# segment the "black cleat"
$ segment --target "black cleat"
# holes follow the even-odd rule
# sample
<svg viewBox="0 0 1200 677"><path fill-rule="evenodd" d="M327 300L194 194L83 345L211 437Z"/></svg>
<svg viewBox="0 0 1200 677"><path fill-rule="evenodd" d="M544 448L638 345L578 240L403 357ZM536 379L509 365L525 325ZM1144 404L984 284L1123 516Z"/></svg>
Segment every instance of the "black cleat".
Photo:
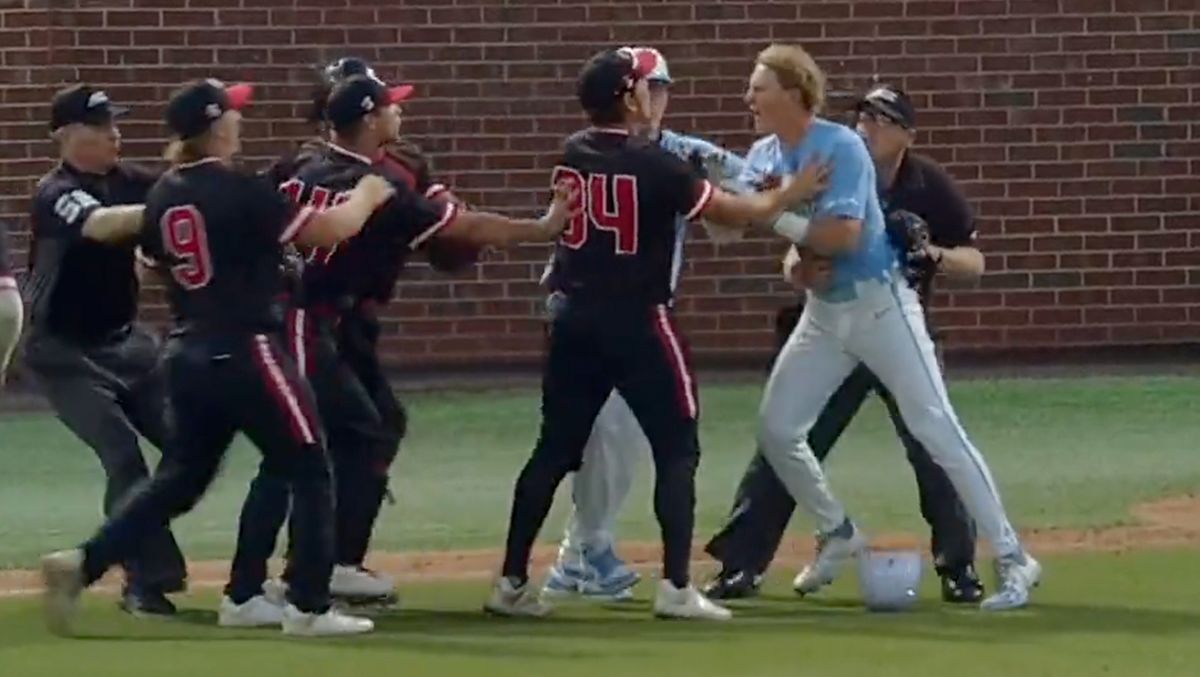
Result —
<svg viewBox="0 0 1200 677"><path fill-rule="evenodd" d="M122 595L119 606L122 610L138 618L157 618L174 616L177 612L175 605L167 598L163 592L156 590L152 591L138 590L131 588L127 588Z"/></svg>
<svg viewBox="0 0 1200 677"><path fill-rule="evenodd" d="M944 570L939 572L941 577L943 602L958 604L975 604L980 602L984 595L984 586L971 564L964 567Z"/></svg>
<svg viewBox="0 0 1200 677"><path fill-rule="evenodd" d="M719 575L703 587L703 592L709 599L720 600L726 600L752 598L758 596L763 576L750 574L744 571L728 571L722 570Z"/></svg>

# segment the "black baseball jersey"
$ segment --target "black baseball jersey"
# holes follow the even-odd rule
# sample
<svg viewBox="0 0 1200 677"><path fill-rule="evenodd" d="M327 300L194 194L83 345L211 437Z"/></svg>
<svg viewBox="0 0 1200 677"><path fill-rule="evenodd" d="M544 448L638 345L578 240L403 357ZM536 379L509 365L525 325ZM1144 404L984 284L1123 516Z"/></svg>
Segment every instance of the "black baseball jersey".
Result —
<svg viewBox="0 0 1200 677"><path fill-rule="evenodd" d="M414 143L399 139L385 145L383 154L375 163L386 172L393 173L415 191L433 201L448 190L445 185L433 181L431 174L429 161ZM373 300L384 303L390 301L394 293L395 285L404 267L404 259L397 257L391 267L374 273L369 286L368 296Z"/></svg>
<svg viewBox="0 0 1200 677"><path fill-rule="evenodd" d="M676 226L681 215L688 220L699 217L715 189L692 166L662 148L654 141L628 135L623 130L587 129L567 138L562 158L554 170L553 182L570 181L576 185L582 202L581 212L569 225L555 247L552 278L547 282L553 291L560 291L573 298L648 304L668 303L672 297L672 271L680 251L682 234Z"/></svg>
<svg viewBox="0 0 1200 677"><path fill-rule="evenodd" d="M976 230L971 208L965 197L944 170L933 159L908 151L902 160L892 185L881 191L881 201L886 211L903 210L919 216L927 225L929 240L933 245L945 248L973 245L976 238ZM934 275L931 267L918 269L916 279L910 281L927 304L932 293Z"/></svg>
<svg viewBox="0 0 1200 677"><path fill-rule="evenodd" d="M135 319L139 287L134 268L134 248L132 243L109 244L83 238L82 229L89 216L99 207L143 203L156 175L148 170L124 162L103 175L84 173L64 162L43 177L37 185L32 206L32 237L30 245L27 291L30 300L32 323L61 336L84 342L104 339Z"/></svg>
<svg viewBox="0 0 1200 677"><path fill-rule="evenodd" d="M0 278L7 278L12 276L11 260L10 259L8 237L8 224L4 221L0 221Z"/></svg>
<svg viewBox="0 0 1200 677"><path fill-rule="evenodd" d="M373 296L378 286L378 279L403 264L406 256L454 220L458 208L452 204L435 204L413 190L401 176L368 158L327 143L319 152L312 153L299 163L294 176L279 187L294 203L320 210L336 204L367 174L374 173L389 179L396 189L396 194L371 217L358 235L332 248L311 249L305 252L303 287L303 304L328 303L338 305Z"/></svg>
<svg viewBox="0 0 1200 677"><path fill-rule="evenodd" d="M147 198L144 227L140 239L144 253L160 264L167 279L170 304L179 331L271 331L279 328L283 317L279 303L283 288L282 270L284 247L304 228L315 212L308 208L296 210L265 178L246 176L212 158L171 169L156 183Z"/></svg>

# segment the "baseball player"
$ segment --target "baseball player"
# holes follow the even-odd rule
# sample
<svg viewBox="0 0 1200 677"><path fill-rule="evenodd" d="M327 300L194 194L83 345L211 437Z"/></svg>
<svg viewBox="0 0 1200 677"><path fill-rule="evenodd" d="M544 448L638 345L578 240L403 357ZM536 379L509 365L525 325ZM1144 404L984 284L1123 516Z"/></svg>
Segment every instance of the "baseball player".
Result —
<svg viewBox="0 0 1200 677"><path fill-rule="evenodd" d="M330 95L326 112L333 134L321 151L304 159L281 191L300 204L319 209L334 203L365 174L379 172L396 188L395 206L372 218L362 232L334 249L319 249L308 255L294 311L288 315L287 332L302 373L313 381L323 419L342 436L343 447L333 454L338 500L345 504L365 496L381 501L387 466L379 460L390 455L376 446L391 439L377 434L382 420L363 384L337 353L336 322L343 309L374 292L379 272L391 270L397 260L432 238L450 238L478 246L504 247L522 242L551 241L564 229L571 211L566 191L556 199L545 216L537 220L512 219L492 213L462 209L453 201L434 202L410 190L404 179L375 161L385 144L396 137L400 121L398 104L411 90L406 87L388 87L373 77L358 74L337 84ZM274 549L275 537L287 507L287 487L265 464L254 482L243 513L242 526L253 534L241 540L220 618L227 625L264 625L278 622L261 595L268 557ZM355 556L364 557L374 513L369 521L338 522L336 529L365 527L365 533L336 534L341 548L347 536L357 537ZM293 515L293 530L300 515Z"/></svg>
<svg viewBox="0 0 1200 677"><path fill-rule="evenodd" d="M983 257L974 246L975 230L970 206L947 174L932 160L909 150L915 134L916 112L905 92L885 86L872 89L857 103L857 130L865 139L880 178L883 207L888 218L888 232L903 255L902 267L909 286L918 291L923 307L927 308L937 273L973 281L983 273ZM807 437L815 457L822 462L870 393L877 392L885 403L917 478L921 510L932 531L931 546L936 569L941 579L943 600L953 603L978 603L985 591L974 569L975 529L945 472L911 434L892 397L870 370L860 364L832 395ZM721 571L704 591L711 597L725 599L755 595L760 581L774 556L796 503L761 454L756 454L739 486L727 523L711 540L705 549L723 564ZM803 287L820 288L831 266L811 255L789 274ZM792 332L804 306L784 308L776 324L780 349Z"/></svg>
<svg viewBox="0 0 1200 677"><path fill-rule="evenodd" d="M139 285L135 270L135 235L142 219L142 204L155 175L119 160L120 136L115 120L127 110L113 105L104 91L81 83L59 91L52 101L50 127L60 152L60 163L39 181L33 198L29 277L24 285L32 313L23 356L61 422L96 453L107 477L103 506L108 515L148 473L139 442L139 434L160 450L164 445L163 401L165 393L157 339L135 323ZM186 575L185 563L169 529L159 528L122 562L127 579L120 606L137 615L171 615L176 610L165 594L184 590Z"/></svg>
<svg viewBox="0 0 1200 677"><path fill-rule="evenodd" d="M407 415L384 374L376 350L380 329L376 307L390 301L406 255L374 260L372 266L342 266L341 274L358 276L359 294L339 297L335 307L324 308L334 335L338 364L358 381L350 389L327 386L309 373L325 419L335 471L335 488L342 499L336 502L336 529L337 557L330 589L335 596L352 603L390 603L395 601L395 582L390 576L363 566L372 531L387 490L388 472L407 428ZM369 65L360 59L346 57L322 67L314 94L310 121L320 124L320 135L302 144L297 153L282 157L266 173L278 185L286 184L301 165L323 155L332 129L326 118L327 101L335 84L358 74L379 80ZM447 189L431 179L428 163L416 147L397 138L387 142L375 162L405 182L407 187L438 202L454 199ZM292 336L287 343L295 358L306 353L316 362L316 349L297 339L313 312L304 308L297 289L298 317L287 323ZM252 485L247 507L259 502L271 479L260 475ZM322 267L330 262L309 251L309 267ZM256 521L272 532L273 518ZM265 502L278 508L285 503L279 498ZM365 455L374 458L368 465L361 462ZM404 85L402 91L411 94L412 86ZM431 250L433 239L421 249ZM282 490L282 483L275 482L275 491Z"/></svg>
<svg viewBox="0 0 1200 677"><path fill-rule="evenodd" d="M6 222L0 221L0 388L5 384L9 364L21 333L24 309L18 287L10 265L7 236L8 226Z"/></svg>
<svg viewBox="0 0 1200 677"><path fill-rule="evenodd" d="M759 440L762 452L798 504L815 517L819 530L817 559L799 575L795 587L803 594L812 593L831 582L842 565L864 547L867 541L834 496L807 440L816 418L836 389L861 363L871 370L894 398L904 422L949 477L976 524L997 555L998 590L980 604L986 611L1024 607L1040 576L1040 564L1025 551L1006 514L986 462L969 441L950 404L917 294L904 280L885 228L873 163L862 139L846 126L814 117L824 100L824 75L808 54L798 46L772 45L759 54L746 97L758 132L766 135L754 144L747 158L747 181L788 173L818 159L832 163L830 186L807 208L809 223L790 238L816 255L832 258L828 283L810 292L801 319L777 359L766 386L760 411Z"/></svg>
<svg viewBox="0 0 1200 677"><path fill-rule="evenodd" d="M650 96L647 79L657 64L653 51L624 49L602 51L589 60L578 79L577 95L593 126L568 137L554 179L573 181L579 188L582 212L565 230L555 249L553 289L563 295L551 326L543 386L541 430L537 444L516 482L502 572L483 608L501 616L544 616L550 611L527 580L530 551L550 508L557 487L568 472L578 469L597 415L614 388L623 396L650 441L656 469L655 508L664 542L664 567L653 610L660 617L727 620L731 613L702 596L690 582L689 563L694 514L694 475L699 460L697 391L688 351L673 318L671 278L678 252L677 216L706 218L733 227L769 222L788 204L810 196L811 176L797 177L783 189L738 197L716 188L682 160L635 133L650 121Z"/></svg>
<svg viewBox="0 0 1200 677"><path fill-rule="evenodd" d="M551 596L577 593L591 598L624 599L632 596L632 588L639 580L639 575L619 558L615 550L614 529L617 515L631 488L636 462L650 454L650 444L629 407L619 393L613 392L601 408L584 451L582 467L573 475L572 492L574 507L557 559L545 582L544 592ZM656 65L646 78L649 93L650 117L645 135L670 153L701 166L718 164L722 175L737 177L743 170L743 158L705 140L662 129L672 81L667 62L657 50L639 46L634 52L649 51ZM680 217L676 223L676 247L670 277L671 289L676 288L682 264L682 250L689 223ZM552 264L543 277L543 284L554 289ZM558 293L548 302L552 306L561 303L562 294Z"/></svg>
<svg viewBox="0 0 1200 677"><path fill-rule="evenodd" d="M237 433L242 431L263 452L266 464L289 481L296 517L293 574L281 625L286 634L306 636L360 634L374 629L371 620L343 615L330 608L328 588L333 561L331 480L321 431L310 390L276 335L280 328L281 259L287 243L330 247L358 232L373 212L387 201L386 212L398 209L388 182L367 176L333 208L322 212L308 207L296 209L268 182L242 175L232 168L233 157L240 148L240 111L253 95L249 85L226 86L214 80L200 80L177 90L166 107L166 120L175 137L167 153L174 167L156 183L148 196L140 242L146 254L167 272L168 294L175 325L167 350L171 453L153 476L82 548L51 554L43 559L48 617L54 631L67 632L80 590L96 581L117 560L136 549L147 533L194 506L214 478L223 455Z"/></svg>

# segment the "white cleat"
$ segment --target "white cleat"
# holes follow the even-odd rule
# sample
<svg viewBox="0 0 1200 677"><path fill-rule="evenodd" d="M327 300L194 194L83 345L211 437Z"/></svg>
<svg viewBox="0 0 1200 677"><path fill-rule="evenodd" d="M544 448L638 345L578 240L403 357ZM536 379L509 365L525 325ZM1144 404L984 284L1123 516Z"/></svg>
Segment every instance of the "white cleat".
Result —
<svg viewBox="0 0 1200 677"><path fill-rule="evenodd" d="M305 613L289 603L283 610L282 630L285 635L312 637L343 636L370 633L374 628L374 623L370 619L347 615L331 608L324 613Z"/></svg>
<svg viewBox="0 0 1200 677"><path fill-rule="evenodd" d="M264 595L258 595L241 604L236 604L227 596L223 597L219 608L218 625L222 627L249 628L256 627L281 626L283 621L283 606L274 603Z"/></svg>
<svg viewBox="0 0 1200 677"><path fill-rule="evenodd" d="M341 565L335 565L330 581L330 594L334 596L352 599L372 599L393 597L395 593L395 581L389 576L359 566Z"/></svg>
<svg viewBox="0 0 1200 677"><path fill-rule="evenodd" d="M484 606L484 611L491 614L506 617L525 617L540 618L549 615L553 609L544 603L528 582L519 587L514 586L508 577L500 577L494 586L490 597Z"/></svg>
<svg viewBox="0 0 1200 677"><path fill-rule="evenodd" d="M867 546L867 539L853 523L848 520L838 530L818 536L817 556L813 563L805 567L794 579L793 586L796 592L802 595L811 594L832 583L844 565L859 554Z"/></svg>
<svg viewBox="0 0 1200 677"><path fill-rule="evenodd" d="M71 634L74 619L77 613L78 601L83 589L83 551L78 549L54 552L43 557L41 563L42 574L44 586L44 603L47 626L52 633L65 636Z"/></svg>
<svg viewBox="0 0 1200 677"><path fill-rule="evenodd" d="M1039 584L1042 572L1041 563L1023 551L1016 554L998 558L995 562L998 580L997 593L983 600L980 606L982 611L1000 611L1018 609L1027 606L1029 602L1031 589Z"/></svg>
<svg viewBox="0 0 1200 677"><path fill-rule="evenodd" d="M270 603L281 608L287 604L286 598L288 587L287 583L280 578L271 578L264 581L262 588L262 596Z"/></svg>
<svg viewBox="0 0 1200 677"><path fill-rule="evenodd" d="M660 580L654 605L654 615L659 618L674 619L687 619L725 621L732 619L732 612L708 599L693 586L689 585L682 589L677 588L668 580Z"/></svg>

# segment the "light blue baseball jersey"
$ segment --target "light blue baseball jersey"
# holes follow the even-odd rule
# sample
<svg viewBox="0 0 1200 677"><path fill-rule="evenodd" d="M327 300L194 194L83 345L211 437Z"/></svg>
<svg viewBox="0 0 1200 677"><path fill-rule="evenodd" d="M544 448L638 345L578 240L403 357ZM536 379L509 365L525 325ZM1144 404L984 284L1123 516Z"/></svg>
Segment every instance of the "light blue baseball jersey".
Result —
<svg viewBox="0 0 1200 677"><path fill-rule="evenodd" d="M668 130L661 130L659 139L660 147L687 161L693 156L698 156L702 161L711 158L718 158L724 176L740 177L744 173L746 162L742 157L701 138L681 134ZM680 216L676 223L676 242L672 270L672 289L677 288L683 261L683 249L688 229L688 222ZM716 177L710 177L716 183Z"/></svg>
<svg viewBox="0 0 1200 677"><path fill-rule="evenodd" d="M662 148L682 159L687 160L697 155L701 161L713 158L719 159L723 176L738 177L743 175L746 163L742 157L701 138L681 134L668 130L660 130L659 143ZM672 265L671 288L676 290L682 267L683 249L688 229L688 222L680 216L676 223L676 241ZM540 280L545 284L553 268L553 255Z"/></svg>
<svg viewBox="0 0 1200 677"><path fill-rule="evenodd" d="M761 184L767 177L791 175L811 161L824 160L831 164L829 184L813 203L808 218L838 217L862 220L861 236L856 250L833 258L833 272L829 288L817 294L818 298L832 303L855 299L855 283L870 280L888 281L896 272L896 255L886 235L884 218L878 197L875 166L863 141L855 131L843 125L817 118L798 146L788 147L775 135L764 137L752 146L739 181L745 184Z"/></svg>

